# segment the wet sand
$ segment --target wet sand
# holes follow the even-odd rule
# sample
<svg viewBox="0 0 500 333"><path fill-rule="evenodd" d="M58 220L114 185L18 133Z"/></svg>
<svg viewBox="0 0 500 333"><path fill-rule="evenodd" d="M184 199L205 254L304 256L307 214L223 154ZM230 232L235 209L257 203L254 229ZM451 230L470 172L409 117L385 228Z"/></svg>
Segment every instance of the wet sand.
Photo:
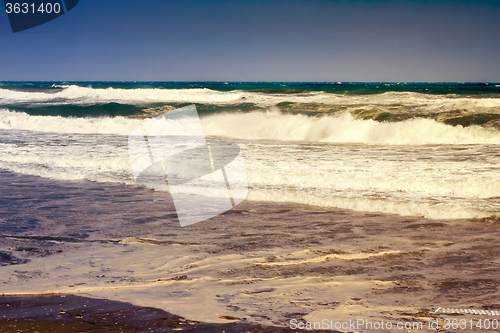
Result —
<svg viewBox="0 0 500 333"><path fill-rule="evenodd" d="M311 321L324 319L343 320L363 318L396 322L417 321L425 322L450 316L433 311L439 307L486 309L500 309L499 294L500 271L499 220L435 220L329 209L286 203L244 202L234 209L212 219L186 228L179 227L169 194L114 184L100 184L88 182L64 182L0 172L0 185L3 201L0 212L0 293L12 296L43 289L47 292L62 292L79 296L53 296L47 303L52 311L49 316L40 310L46 298L1 298L0 305L5 319L0 322L1 330L17 329L21 332L55 331L67 323L76 329L86 331L112 329L99 323L118 325L125 332L146 330L156 322L171 330L170 325L180 325L186 330L203 332L228 327L226 332L271 332L288 327L290 320ZM137 253L145 260L144 267L156 256L165 256L166 263L156 272L140 275L138 269L128 275L112 264L126 251ZM103 246L102 264L77 263L77 254L96 253L95 246ZM96 268L85 277L67 266L64 274L58 272L55 263L73 258L74 267ZM92 302L93 312L74 318L87 302ZM60 315L60 304L69 305L66 313ZM131 302L139 307L124 305L117 300ZM6 304L17 304L5 313ZM96 301L80 296L101 298ZM133 263L125 259L121 266ZM180 324L180 316L189 323ZM124 313L125 321L117 320Z"/></svg>
<svg viewBox="0 0 500 333"><path fill-rule="evenodd" d="M103 332L174 332L178 331L189 332L201 332L250 333L305 332L301 330L282 329L274 327L266 327L248 323L240 320L234 320L226 324L218 324L202 323L190 320L174 315L162 310L148 307L138 307L128 303L88 298L72 295L48 295L46 296L5 297L0 297L0 331L4 333L33 333ZM314 330L318 333L326 331L320 330Z"/></svg>

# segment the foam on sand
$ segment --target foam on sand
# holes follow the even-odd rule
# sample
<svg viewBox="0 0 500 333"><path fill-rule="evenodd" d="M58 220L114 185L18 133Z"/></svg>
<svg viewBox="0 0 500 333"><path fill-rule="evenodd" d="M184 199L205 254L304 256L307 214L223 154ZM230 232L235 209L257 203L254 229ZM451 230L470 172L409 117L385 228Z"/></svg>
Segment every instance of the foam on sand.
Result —
<svg viewBox="0 0 500 333"><path fill-rule="evenodd" d="M258 265L267 266L288 266L305 264L310 263L318 263L328 261L333 259L346 260L357 260L368 259L368 258L381 256L398 254L400 253L399 249L394 251L384 251L372 253L362 253L364 252L350 254L346 253L336 254L332 254L321 256L303 259L289 260L288 261L270 262L258 263Z"/></svg>
<svg viewBox="0 0 500 333"><path fill-rule="evenodd" d="M320 277L261 278L245 278L243 284L241 280L228 277L216 278L214 272L240 268L260 262L277 252L259 252L260 257L250 258L243 254L235 254L215 256L196 255L192 246L147 247L141 244L130 244L122 246L99 244L92 244L25 264L22 269L24 278L20 278L13 284L3 280L13 276L20 276L19 266L2 267L2 281L7 283L3 289L5 295L17 295L67 293L131 302L136 305L157 307L192 320L223 323L228 321L220 318L228 314L225 302L220 302L222 296L231 294L236 297L233 301L243 302L253 310L245 315L241 312L233 315L244 316L250 321L254 321L247 314L260 312L257 304L251 305L253 296L258 294L265 298L274 297L273 303L288 304L292 309L299 300L290 300L290 295L299 290L307 289L318 295L323 294L317 301L324 299L346 301L353 295L363 295L374 289L382 289L392 287L394 283L387 281L358 281L350 277L334 277L327 279ZM267 320L260 318L259 323L275 324L282 312L278 311ZM122 264L125 257L128 265Z"/></svg>

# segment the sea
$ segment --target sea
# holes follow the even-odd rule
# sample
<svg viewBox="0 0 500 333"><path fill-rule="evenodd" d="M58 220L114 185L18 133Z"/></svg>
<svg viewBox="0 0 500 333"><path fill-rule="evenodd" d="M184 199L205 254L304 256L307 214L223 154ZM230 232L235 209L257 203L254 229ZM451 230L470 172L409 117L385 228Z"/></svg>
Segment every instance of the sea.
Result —
<svg viewBox="0 0 500 333"><path fill-rule="evenodd" d="M365 230L358 222L370 217L368 224L397 228L397 222L432 220L436 223L486 223L500 219L500 83L272 82L0 82L0 295L76 293L158 307L197 320L224 322L227 311L263 324L280 325L302 304L307 313L335 305L332 300L316 301L328 294L325 290L342 284L352 292L382 287L386 282L360 281L313 282L311 276L295 276L284 268L334 260L360 260L415 251L423 247L401 242L396 245ZM248 184L247 200L224 215L181 229L168 191L150 189L135 183L128 149L128 136L149 117L195 104L206 139L230 141L241 147ZM369 237L374 243L349 242L347 238L335 246L327 242L337 216L357 225L349 230L350 236ZM260 276L257 267L269 266L285 257L276 275ZM268 304L271 298L248 300L275 293L275 308ZM310 297L302 299L293 292L309 289ZM316 225L317 216L330 216Z"/></svg>

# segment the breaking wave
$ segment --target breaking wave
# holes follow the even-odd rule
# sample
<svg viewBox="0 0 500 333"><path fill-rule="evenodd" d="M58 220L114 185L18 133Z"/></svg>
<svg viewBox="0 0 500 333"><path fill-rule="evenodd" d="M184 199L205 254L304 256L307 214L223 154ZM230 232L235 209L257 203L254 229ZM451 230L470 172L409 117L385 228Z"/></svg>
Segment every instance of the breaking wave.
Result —
<svg viewBox="0 0 500 333"><path fill-rule="evenodd" d="M372 120L355 119L350 113L346 112L339 115L325 116L314 116L283 114L277 110L265 112L237 113L223 113L206 116L201 119L205 135L250 140L300 141L334 143L353 143L383 145L461 144L500 144L500 132L475 126L466 127L446 125L431 119L411 119L400 122L389 123ZM59 133L108 134L129 135L134 128L140 124L141 120L122 117L78 118L68 118L57 116L31 116L25 113L13 112L5 109L0 111L0 129L37 131Z"/></svg>
<svg viewBox="0 0 500 333"><path fill-rule="evenodd" d="M429 111L447 109L445 110L462 109L496 109L500 107L500 98L491 97L487 98L473 98L453 94L441 95L426 94L417 92L387 92L365 95L354 95L316 91L307 91L289 94L279 93L270 93L239 90L221 91L204 88L169 89L157 88L138 88L134 89L81 87L76 85L70 85L47 91L25 91L6 89L0 89L0 101L2 105L12 105L25 103L78 104L109 103L134 104L140 105L157 102L172 103L228 104L253 103L257 105L270 106L282 103L316 103L330 105L364 105L407 106L422 107ZM497 109L495 113L500 113Z"/></svg>

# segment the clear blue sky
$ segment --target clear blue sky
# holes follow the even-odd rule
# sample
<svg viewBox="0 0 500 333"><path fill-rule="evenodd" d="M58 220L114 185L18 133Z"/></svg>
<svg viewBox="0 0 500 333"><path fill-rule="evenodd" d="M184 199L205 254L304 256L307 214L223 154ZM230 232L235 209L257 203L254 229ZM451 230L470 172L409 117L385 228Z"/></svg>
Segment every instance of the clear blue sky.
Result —
<svg viewBox="0 0 500 333"><path fill-rule="evenodd" d="M156 0L80 0L79 4L70 12L55 20L29 30L12 34L6 12L0 12L0 80L51 80L200 81L491 81L500 82L500 1L404 1L336 1L292 0L238 1L180 0L174 1Z"/></svg>

